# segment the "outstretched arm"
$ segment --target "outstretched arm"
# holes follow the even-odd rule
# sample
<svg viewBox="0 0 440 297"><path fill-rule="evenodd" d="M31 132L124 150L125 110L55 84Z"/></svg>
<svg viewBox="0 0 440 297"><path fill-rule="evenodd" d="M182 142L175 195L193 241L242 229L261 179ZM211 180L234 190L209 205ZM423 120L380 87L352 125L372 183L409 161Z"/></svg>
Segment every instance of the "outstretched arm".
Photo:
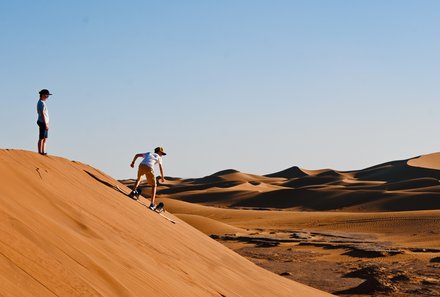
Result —
<svg viewBox="0 0 440 297"><path fill-rule="evenodd" d="M142 157L143 157L143 154L136 154L133 159L130 165L133 169L135 162L137 158Z"/></svg>

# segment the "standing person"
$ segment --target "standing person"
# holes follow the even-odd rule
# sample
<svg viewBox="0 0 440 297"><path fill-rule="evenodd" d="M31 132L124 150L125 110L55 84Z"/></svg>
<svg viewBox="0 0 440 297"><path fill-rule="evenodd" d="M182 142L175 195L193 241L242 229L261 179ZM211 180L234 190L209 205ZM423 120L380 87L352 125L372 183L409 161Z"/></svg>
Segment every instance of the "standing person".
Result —
<svg viewBox="0 0 440 297"><path fill-rule="evenodd" d="M39 154L43 155L47 155L46 148L46 142L48 137L49 123L49 115L48 110L46 106L46 102L51 94L47 89L43 89L39 92L40 98L37 104L37 110L38 118L37 123L39 127L39 133L38 150Z"/></svg>
<svg viewBox="0 0 440 297"><path fill-rule="evenodd" d="M139 165L136 183L133 190L130 194L130 196L135 197L139 195L137 189L140 183L142 176L145 175L148 183L152 188L151 197L151 203L149 208L153 210L156 208L155 202L156 190L157 184L154 171L154 165L158 164L159 166L161 178L161 182L165 182L164 175L162 160L162 156L167 155L164 151L163 147L156 147L153 153L149 152L136 154L133 159L130 166L133 168L136 160L138 157L144 158Z"/></svg>

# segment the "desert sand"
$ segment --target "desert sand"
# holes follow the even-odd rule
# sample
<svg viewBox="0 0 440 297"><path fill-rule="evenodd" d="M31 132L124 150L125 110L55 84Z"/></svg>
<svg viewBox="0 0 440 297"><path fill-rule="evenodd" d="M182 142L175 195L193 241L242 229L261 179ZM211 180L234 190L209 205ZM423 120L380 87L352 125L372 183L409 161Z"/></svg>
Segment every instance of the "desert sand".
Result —
<svg viewBox="0 0 440 297"><path fill-rule="evenodd" d="M0 229L0 296L172 296L331 296L329 294L278 275L260 267L169 213L166 214L178 223L173 224L114 189L117 184L129 191L122 184L100 171L84 164L53 156L42 156L36 153L16 150L0 150ZM204 206L188 206L185 202L176 201L176 209L181 202L186 209L200 209L200 214L182 214L181 217L195 225L199 223L208 227L198 227L206 233L240 233L253 224L250 213L248 222L238 215L233 219L221 218L221 214L214 211L211 220L205 212L211 209ZM267 185L267 189L280 187Z"/></svg>
<svg viewBox="0 0 440 297"><path fill-rule="evenodd" d="M253 175L232 170L224 170L203 178L189 179L171 178L172 182L161 185L158 192L160 200L165 202L169 211L211 237L257 264L280 275L341 296L440 296L440 152L406 160L394 161L355 171L341 171L329 169L311 170L294 167L264 176ZM124 184L132 186L133 180L124 180Z"/></svg>

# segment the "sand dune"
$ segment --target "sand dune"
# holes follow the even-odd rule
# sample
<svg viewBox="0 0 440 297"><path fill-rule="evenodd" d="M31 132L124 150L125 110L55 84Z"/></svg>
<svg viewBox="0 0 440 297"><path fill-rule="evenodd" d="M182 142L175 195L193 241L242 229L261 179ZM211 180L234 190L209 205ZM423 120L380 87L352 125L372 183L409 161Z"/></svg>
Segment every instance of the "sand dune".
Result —
<svg viewBox="0 0 440 297"><path fill-rule="evenodd" d="M303 170L296 166L293 166L293 167L283 170L282 171L266 175L268 177L278 177L290 179L293 178L301 178L307 176L308 174L307 172Z"/></svg>
<svg viewBox="0 0 440 297"><path fill-rule="evenodd" d="M410 166L422 168L440 170L440 152L436 153L425 155L408 160L407 164Z"/></svg>
<svg viewBox="0 0 440 297"><path fill-rule="evenodd" d="M314 185L332 184L336 184L341 182L342 178L341 176L321 176L317 175L319 176L309 176L302 178L298 178L290 179L282 184L283 186L293 188L299 188Z"/></svg>
<svg viewBox="0 0 440 297"><path fill-rule="evenodd" d="M110 187L119 183L98 170L86 165L51 156L45 157L31 152L11 150L0 150L0 179L2 183L0 191L0 226L2 235L0 242L0 295L9 296L327 296L328 294L273 274L259 267L223 246L170 214L178 223L171 223ZM241 230L225 222L216 226L217 230ZM186 219L198 220L187 215Z"/></svg>
<svg viewBox="0 0 440 297"><path fill-rule="evenodd" d="M262 176L243 173L233 170L225 170L201 179L184 179L159 189L159 193L180 200L207 205L225 207L269 208L282 209L320 211L357 211L366 212L428 210L440 209L440 170L433 169L440 165L440 153L410 159L384 163L361 170L343 172L331 169L313 170L301 169L295 166L279 172Z"/></svg>
<svg viewBox="0 0 440 297"><path fill-rule="evenodd" d="M160 197L175 214L198 229L261 266L285 277L343 296L439 296L438 262L440 251L440 170L439 153L406 160L389 162L364 169L344 172L330 169L310 170L294 167L261 177L232 170L223 171L201 179L183 179L160 187Z"/></svg>

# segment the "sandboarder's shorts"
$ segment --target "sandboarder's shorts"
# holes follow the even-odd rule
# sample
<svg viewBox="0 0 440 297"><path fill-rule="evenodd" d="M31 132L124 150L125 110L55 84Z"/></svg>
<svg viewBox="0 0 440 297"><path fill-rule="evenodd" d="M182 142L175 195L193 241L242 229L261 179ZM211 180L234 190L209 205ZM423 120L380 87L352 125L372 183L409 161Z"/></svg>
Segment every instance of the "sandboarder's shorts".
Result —
<svg viewBox="0 0 440 297"><path fill-rule="evenodd" d="M146 165L142 164L140 164L138 170L138 178L139 178L144 175L146 176L147 182L150 186L156 186L156 181L154 171L152 168Z"/></svg>
<svg viewBox="0 0 440 297"><path fill-rule="evenodd" d="M46 124L43 122L41 122L37 121L37 123L39 127L39 137L40 141L42 139L48 138L48 129L46 129Z"/></svg>

